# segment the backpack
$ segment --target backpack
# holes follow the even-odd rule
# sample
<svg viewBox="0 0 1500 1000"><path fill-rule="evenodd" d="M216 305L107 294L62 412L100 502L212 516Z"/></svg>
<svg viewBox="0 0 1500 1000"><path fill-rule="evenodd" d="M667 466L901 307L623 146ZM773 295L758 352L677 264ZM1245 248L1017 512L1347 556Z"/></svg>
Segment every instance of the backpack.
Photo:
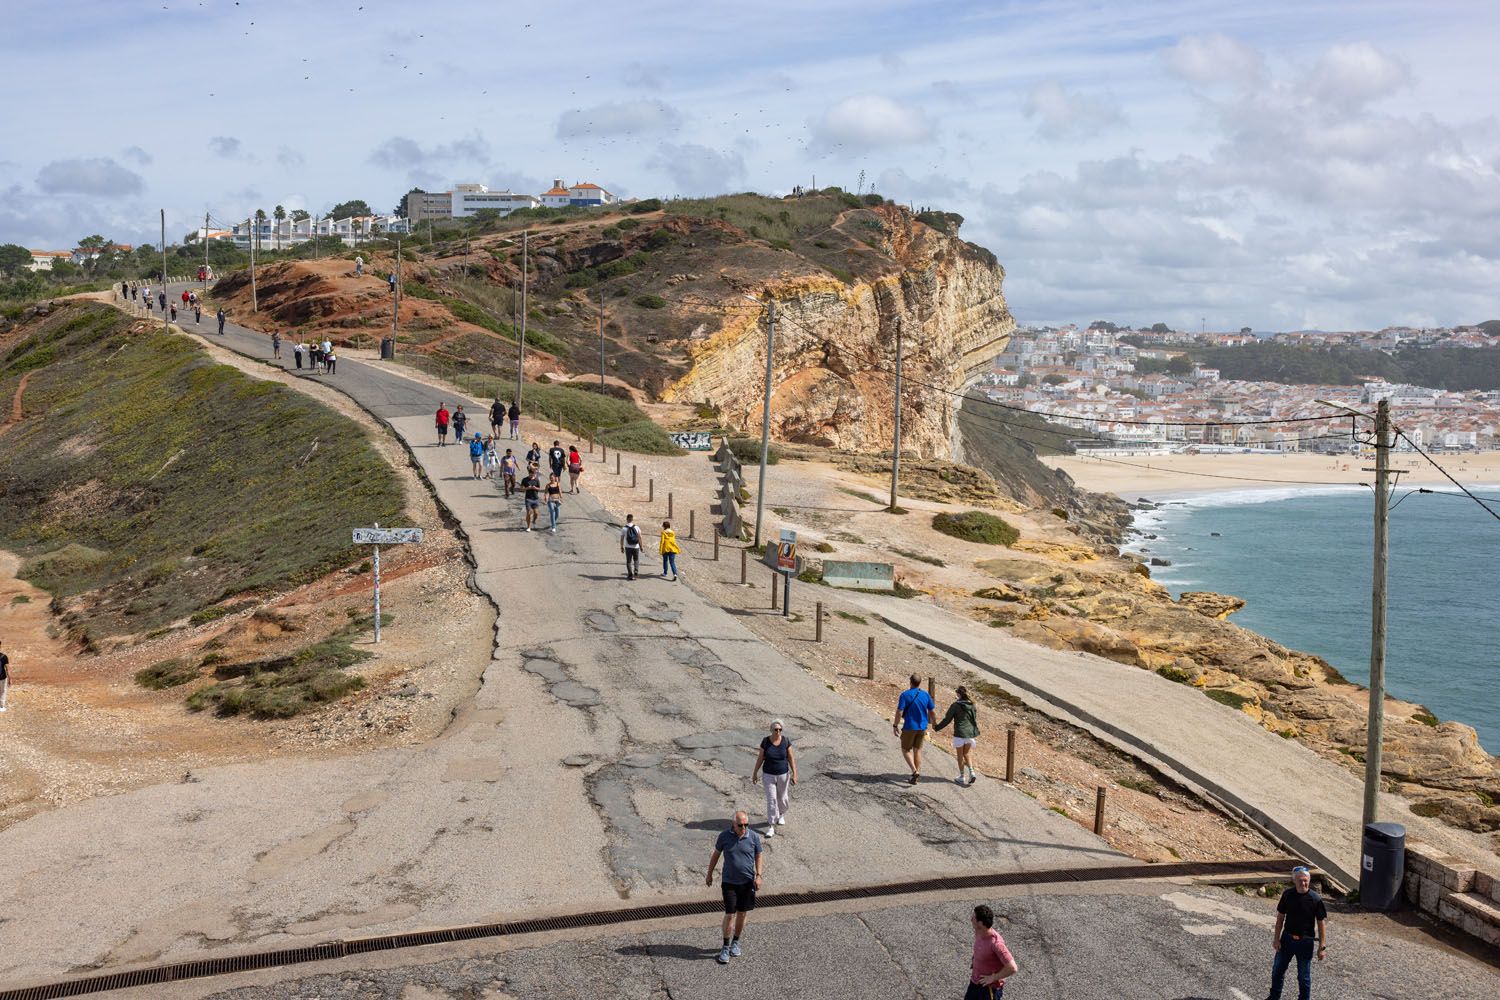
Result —
<svg viewBox="0 0 1500 1000"><path fill-rule="evenodd" d="M626 526L626 541L627 547L640 547L640 534L638 526L634 524L631 524Z"/></svg>

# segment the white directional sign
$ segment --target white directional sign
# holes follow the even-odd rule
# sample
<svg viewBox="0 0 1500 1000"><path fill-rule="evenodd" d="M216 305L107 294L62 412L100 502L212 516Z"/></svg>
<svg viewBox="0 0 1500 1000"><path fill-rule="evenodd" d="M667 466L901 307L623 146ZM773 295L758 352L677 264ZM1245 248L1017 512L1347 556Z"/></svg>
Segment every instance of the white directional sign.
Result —
<svg viewBox="0 0 1500 1000"><path fill-rule="evenodd" d="M422 529L416 528L354 528L352 534L354 544L373 544L378 545L412 543L420 543L423 539Z"/></svg>

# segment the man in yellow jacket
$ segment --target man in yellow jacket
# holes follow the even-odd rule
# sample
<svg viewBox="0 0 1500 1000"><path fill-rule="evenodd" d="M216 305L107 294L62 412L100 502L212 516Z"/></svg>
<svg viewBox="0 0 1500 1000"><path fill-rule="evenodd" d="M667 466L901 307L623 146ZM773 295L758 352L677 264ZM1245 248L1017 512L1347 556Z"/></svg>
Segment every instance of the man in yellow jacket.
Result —
<svg viewBox="0 0 1500 1000"><path fill-rule="evenodd" d="M659 549L662 559L662 577L667 579L670 568L670 580L677 581L676 555L681 552L675 533L671 526L669 521L663 521L659 544Z"/></svg>

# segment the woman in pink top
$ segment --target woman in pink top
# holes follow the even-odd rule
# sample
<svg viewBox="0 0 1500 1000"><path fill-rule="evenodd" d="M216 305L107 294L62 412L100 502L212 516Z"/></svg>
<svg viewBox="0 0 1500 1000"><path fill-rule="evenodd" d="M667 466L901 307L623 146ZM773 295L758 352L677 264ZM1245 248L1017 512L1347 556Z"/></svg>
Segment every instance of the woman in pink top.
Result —
<svg viewBox="0 0 1500 1000"><path fill-rule="evenodd" d="M994 914L989 905L977 905L970 920L975 933L970 983L965 994L965 1000L1001 1000L1006 978L1016 973L1018 968L1001 935L993 928Z"/></svg>

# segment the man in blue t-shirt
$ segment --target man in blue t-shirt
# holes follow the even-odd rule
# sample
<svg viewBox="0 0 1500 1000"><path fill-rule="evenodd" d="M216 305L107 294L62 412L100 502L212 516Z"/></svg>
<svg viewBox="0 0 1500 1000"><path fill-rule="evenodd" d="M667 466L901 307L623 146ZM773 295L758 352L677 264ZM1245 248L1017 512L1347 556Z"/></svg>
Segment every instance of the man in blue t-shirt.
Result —
<svg viewBox="0 0 1500 1000"><path fill-rule="evenodd" d="M716 959L720 965L741 954L740 938L743 933L748 913L754 909L756 894L761 886L763 867L763 852L761 837L750 828L748 814L743 811L734 813L731 828L721 832L716 840L704 884L711 886L715 869L722 856L724 863L721 885L724 907L722 926L723 945Z"/></svg>
<svg viewBox="0 0 1500 1000"><path fill-rule="evenodd" d="M935 712L935 705L930 695L920 687L920 677L914 674L909 677L910 686L899 698L893 721L893 732L900 736L903 756L907 765L911 769L910 784L918 784L921 762L921 750L932 716Z"/></svg>

